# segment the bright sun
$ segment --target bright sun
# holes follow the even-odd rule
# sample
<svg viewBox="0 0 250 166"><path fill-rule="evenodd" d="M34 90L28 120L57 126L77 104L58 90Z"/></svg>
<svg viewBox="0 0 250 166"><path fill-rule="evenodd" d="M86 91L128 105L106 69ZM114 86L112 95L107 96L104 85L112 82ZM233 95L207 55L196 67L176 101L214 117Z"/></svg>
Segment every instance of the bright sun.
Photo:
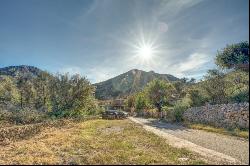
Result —
<svg viewBox="0 0 250 166"><path fill-rule="evenodd" d="M140 59L145 60L150 60L152 58L153 54L153 48L148 45L144 45L137 48L137 54Z"/></svg>
<svg viewBox="0 0 250 166"><path fill-rule="evenodd" d="M134 48L127 52L130 52L132 56L131 55L131 60L135 63L141 65L149 67L155 65L157 60L158 59L161 52L160 47L161 46L156 43L157 39L157 36L148 35L146 36L142 33L144 32L140 32L137 34L135 34L134 38L135 39L130 42L127 42L125 43Z"/></svg>
<svg viewBox="0 0 250 166"><path fill-rule="evenodd" d="M141 58L146 59L150 59L152 56L152 51L153 51L151 47L147 46L142 46L144 47L139 48L138 53Z"/></svg>

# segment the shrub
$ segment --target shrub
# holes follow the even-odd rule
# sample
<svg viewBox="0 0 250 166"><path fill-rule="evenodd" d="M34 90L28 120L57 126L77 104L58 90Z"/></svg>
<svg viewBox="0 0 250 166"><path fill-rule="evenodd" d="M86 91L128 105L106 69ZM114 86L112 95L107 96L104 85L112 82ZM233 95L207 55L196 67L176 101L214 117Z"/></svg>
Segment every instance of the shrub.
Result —
<svg viewBox="0 0 250 166"><path fill-rule="evenodd" d="M162 108L162 111L166 113L166 117L165 117L167 121L173 122L174 120L175 122L174 110L173 112L173 107L169 107L165 106Z"/></svg>
<svg viewBox="0 0 250 166"><path fill-rule="evenodd" d="M136 111L141 111L146 108L147 108L148 103L147 102L146 96L141 92L140 94L139 92L136 96L135 101L135 105Z"/></svg>
<svg viewBox="0 0 250 166"><path fill-rule="evenodd" d="M191 105L192 106L200 106L204 105L207 100L205 96L199 91L201 90L195 89L189 89L186 96L183 100L187 100L185 102Z"/></svg>
<svg viewBox="0 0 250 166"><path fill-rule="evenodd" d="M0 120L3 120L13 124L25 124L38 123L44 121L45 121L46 118L48 118L46 114L44 113L32 110L19 110L11 111L1 110L0 113Z"/></svg>
<svg viewBox="0 0 250 166"><path fill-rule="evenodd" d="M179 101L178 100L174 106L173 111L174 120L178 122L183 121L183 115L184 111L186 111L190 106L189 101L184 98L183 100Z"/></svg>
<svg viewBox="0 0 250 166"><path fill-rule="evenodd" d="M249 102L249 92L247 91L242 91L244 92L240 92L230 97L230 101L233 103L238 102L236 103L245 102Z"/></svg>

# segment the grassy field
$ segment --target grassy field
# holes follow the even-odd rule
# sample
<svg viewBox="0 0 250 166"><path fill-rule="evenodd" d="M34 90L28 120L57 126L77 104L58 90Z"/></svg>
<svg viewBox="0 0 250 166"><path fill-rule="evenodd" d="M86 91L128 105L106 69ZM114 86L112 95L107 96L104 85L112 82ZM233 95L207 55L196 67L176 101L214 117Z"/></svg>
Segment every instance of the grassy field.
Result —
<svg viewBox="0 0 250 166"><path fill-rule="evenodd" d="M211 132L227 135L240 137L242 138L249 139L249 132L248 130L232 129L219 128L208 125L202 124L189 123L185 122L184 124L183 122L183 125L189 128L195 129L202 130L206 131Z"/></svg>
<svg viewBox="0 0 250 166"><path fill-rule="evenodd" d="M13 142L8 145L0 146L0 164L205 164L198 155L192 153L184 149L177 149L168 145L165 140L153 134L146 131L139 126L127 120L89 120L89 121L78 123L72 123L60 128L49 128L45 130L40 134L26 140L22 140L18 142Z"/></svg>

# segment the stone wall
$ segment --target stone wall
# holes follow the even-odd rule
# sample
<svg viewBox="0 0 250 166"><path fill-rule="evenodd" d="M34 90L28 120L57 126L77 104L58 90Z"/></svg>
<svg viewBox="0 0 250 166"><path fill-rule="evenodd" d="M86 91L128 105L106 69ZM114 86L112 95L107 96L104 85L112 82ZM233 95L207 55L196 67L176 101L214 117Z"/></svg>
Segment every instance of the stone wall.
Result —
<svg viewBox="0 0 250 166"><path fill-rule="evenodd" d="M200 107L194 107L190 108L184 113L183 118L187 121L200 123L213 125L218 127L235 128L249 129L249 103L237 103L233 104L229 104L213 105L208 105Z"/></svg>

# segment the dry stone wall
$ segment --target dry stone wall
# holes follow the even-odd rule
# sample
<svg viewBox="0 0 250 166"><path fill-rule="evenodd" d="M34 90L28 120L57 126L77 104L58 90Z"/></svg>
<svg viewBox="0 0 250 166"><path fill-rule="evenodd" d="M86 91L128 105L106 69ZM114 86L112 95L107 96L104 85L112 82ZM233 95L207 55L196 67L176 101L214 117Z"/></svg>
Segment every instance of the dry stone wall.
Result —
<svg viewBox="0 0 250 166"><path fill-rule="evenodd" d="M185 111L183 116L184 120L192 122L207 124L213 125L218 127L235 128L249 129L249 103L237 103L233 104L229 104L213 105L208 105L200 107L192 107Z"/></svg>

